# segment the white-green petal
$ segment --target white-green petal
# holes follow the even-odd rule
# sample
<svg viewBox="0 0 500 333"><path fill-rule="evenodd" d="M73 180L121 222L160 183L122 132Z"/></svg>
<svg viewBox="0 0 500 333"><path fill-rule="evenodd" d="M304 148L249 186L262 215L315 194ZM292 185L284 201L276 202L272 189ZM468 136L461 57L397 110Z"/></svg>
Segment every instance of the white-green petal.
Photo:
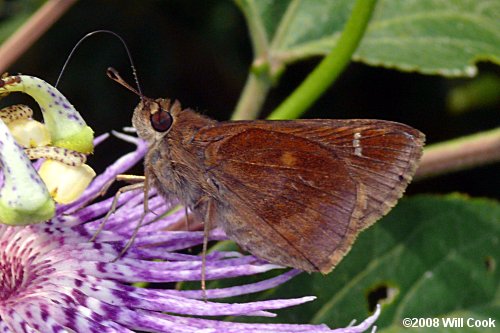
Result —
<svg viewBox="0 0 500 333"><path fill-rule="evenodd" d="M0 165L3 176L3 183L0 189L0 222L5 224L14 225L24 225L37 223L45 221L54 216L55 212L55 205L45 185L20 146L15 141L4 122L0 120Z"/></svg>
<svg viewBox="0 0 500 333"><path fill-rule="evenodd" d="M93 130L87 125L82 117L63 95L57 89L41 79L32 76L24 75L19 75L14 77L9 77L3 78L4 84L0 89L0 93L7 92L23 92L33 97L40 107L44 117L44 121L52 137L52 145L66 148L88 154L93 151Z"/></svg>

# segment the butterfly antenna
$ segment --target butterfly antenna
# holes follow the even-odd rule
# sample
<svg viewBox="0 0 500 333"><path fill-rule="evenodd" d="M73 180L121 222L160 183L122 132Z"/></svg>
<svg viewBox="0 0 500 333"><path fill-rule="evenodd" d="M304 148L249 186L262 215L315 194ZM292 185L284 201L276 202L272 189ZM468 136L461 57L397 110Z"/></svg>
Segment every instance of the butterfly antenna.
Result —
<svg viewBox="0 0 500 333"><path fill-rule="evenodd" d="M112 67L108 67L106 73L108 77L126 88L127 89L131 91L137 95L142 99L144 98L141 91L134 88L123 79L120 75L117 70Z"/></svg>
<svg viewBox="0 0 500 333"><path fill-rule="evenodd" d="M127 54L130 64L132 71L133 76L138 90L130 89L142 98L143 96L140 86L138 77L134 63L129 49L126 43L122 37L116 33L112 31L108 30L97 30L89 33L82 37L73 48L67 58L56 81L55 85L56 89L67 67L69 62L73 56L73 55L82 43L83 41L92 36L100 33L109 34L119 39L123 46Z"/></svg>

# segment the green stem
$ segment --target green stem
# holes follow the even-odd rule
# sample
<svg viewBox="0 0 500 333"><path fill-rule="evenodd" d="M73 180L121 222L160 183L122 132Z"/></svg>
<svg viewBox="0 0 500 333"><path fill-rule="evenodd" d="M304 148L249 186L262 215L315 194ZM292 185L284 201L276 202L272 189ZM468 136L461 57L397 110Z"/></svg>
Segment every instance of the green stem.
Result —
<svg viewBox="0 0 500 333"><path fill-rule="evenodd" d="M236 5L240 7L240 11L244 14L247 24L251 38L252 46L253 48L254 58L258 58L262 56L266 53L269 48L268 41L268 37L265 30L264 25L261 19L261 16L258 12L255 1L249 1L235 0Z"/></svg>
<svg viewBox="0 0 500 333"><path fill-rule="evenodd" d="M424 151L422 159L415 175L415 179L421 179L479 166L500 161L500 127L495 129L475 134L428 146Z"/></svg>
<svg viewBox="0 0 500 333"><path fill-rule="evenodd" d="M240 8L245 17L251 38L254 56L254 62L248 76L247 81L231 118L232 120L253 119L257 118L259 112L271 87L271 83L267 77L265 71L258 67L263 65L259 60L267 61L266 54L269 48L268 41L268 37L264 28L264 23L262 22L254 1L247 1L235 0L235 2Z"/></svg>
<svg viewBox="0 0 500 333"><path fill-rule="evenodd" d="M331 51L309 75L299 87L276 109L269 115L268 119L292 119L300 117L326 90L346 67L363 36L377 0L356 0L350 17L342 33L338 42Z"/></svg>
<svg viewBox="0 0 500 333"><path fill-rule="evenodd" d="M271 87L270 81L263 77L265 74L258 75L251 71L248 78L235 110L231 118L233 120L247 120L256 119L260 110Z"/></svg>

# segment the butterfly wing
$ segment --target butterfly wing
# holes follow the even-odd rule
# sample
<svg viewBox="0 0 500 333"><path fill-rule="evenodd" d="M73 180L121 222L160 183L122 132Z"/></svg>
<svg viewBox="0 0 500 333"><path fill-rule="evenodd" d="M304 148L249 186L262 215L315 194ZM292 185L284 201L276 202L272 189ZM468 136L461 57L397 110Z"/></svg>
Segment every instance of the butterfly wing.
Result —
<svg viewBox="0 0 500 333"><path fill-rule="evenodd" d="M205 145L205 166L209 177L219 189L217 216L228 236L255 255L276 263L309 271L329 272L349 250L359 232L372 224L392 207L401 196L412 176L422 152L423 134L408 126L380 120L299 120L291 121L228 122L200 130L194 140Z"/></svg>

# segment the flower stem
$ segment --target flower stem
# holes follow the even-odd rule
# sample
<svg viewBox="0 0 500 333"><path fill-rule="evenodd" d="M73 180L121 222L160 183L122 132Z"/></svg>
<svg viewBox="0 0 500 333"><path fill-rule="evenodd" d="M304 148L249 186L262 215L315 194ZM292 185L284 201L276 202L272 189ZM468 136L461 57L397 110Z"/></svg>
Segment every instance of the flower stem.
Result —
<svg viewBox="0 0 500 333"><path fill-rule="evenodd" d="M495 129L428 146L425 150L419 167L416 172L415 179L421 179L478 166L500 161L500 127Z"/></svg>
<svg viewBox="0 0 500 333"><path fill-rule="evenodd" d="M377 0L356 0L350 17L342 33L338 42L331 51L309 75L299 87L276 109L269 115L268 119L292 119L300 117L325 91L334 81L345 68L350 61L352 56L363 36Z"/></svg>

